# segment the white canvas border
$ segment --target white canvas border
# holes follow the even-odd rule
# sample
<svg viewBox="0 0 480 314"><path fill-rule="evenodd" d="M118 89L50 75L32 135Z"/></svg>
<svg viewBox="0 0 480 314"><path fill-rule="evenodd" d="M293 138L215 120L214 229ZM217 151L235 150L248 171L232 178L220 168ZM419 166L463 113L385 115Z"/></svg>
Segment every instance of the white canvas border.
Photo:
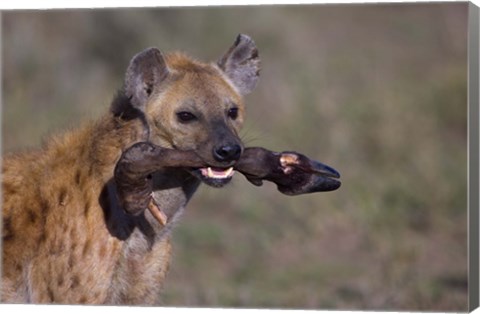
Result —
<svg viewBox="0 0 480 314"><path fill-rule="evenodd" d="M325 0L321 1L305 0L290 1L280 0L226 0L222 1L214 0L137 0L75 0L67 2L54 0L44 0L40 2L31 0L0 1L0 10L30 10L88 8L127 8L150 7L172 7L211 6L226 5L230 6L247 5L302 4L345 4L354 3L358 4L367 3L402 3L425 2L466 2L464 1L438 0L434 1L422 0L418 1L412 0L385 0L381 1L375 0ZM359 313L423 313L421 312L400 312L344 311L306 310L237 309L199 308L173 308L151 307L87 306L47 305L20 305L0 304L0 312L5 313L20 313L53 314L69 312L73 314L89 311L89 313L122 314L135 312L135 314L171 313L175 314L179 313L218 314L297 314L320 313L342 313L346 314ZM469 155L478 157L478 134L476 134L476 144L469 148L477 150L476 154ZM477 103L476 113L478 113L478 69L476 69L477 76L476 87ZM476 5L478 10L480 0L469 1ZM475 239L468 244L478 245L479 239ZM470 313L480 314L480 308L477 308ZM477 206L479 196L476 190ZM0 35L1 33L1 15L0 17ZM477 182L479 173L475 173ZM479 118L476 122L478 131ZM478 55L476 66L478 67ZM478 276L478 264L477 266L477 278ZM478 295L476 304L478 307ZM478 160L477 162L477 172L478 172ZM476 217L478 218L478 209Z"/></svg>

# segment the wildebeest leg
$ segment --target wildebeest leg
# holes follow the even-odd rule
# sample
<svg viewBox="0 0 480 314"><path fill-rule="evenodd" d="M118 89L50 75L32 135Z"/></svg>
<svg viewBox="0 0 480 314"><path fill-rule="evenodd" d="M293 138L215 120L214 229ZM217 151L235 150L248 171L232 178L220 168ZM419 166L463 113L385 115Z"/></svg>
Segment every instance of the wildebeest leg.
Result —
<svg viewBox="0 0 480 314"><path fill-rule="evenodd" d="M341 185L340 181L335 180L341 176L336 170L315 160L310 159L304 155L296 152L285 152L277 153L258 147L253 147L245 149L240 159L235 166L235 169L243 174L252 183L258 186L263 184L263 180L271 181L276 184L279 191L288 195L297 195L301 194L325 191L330 191L338 189Z"/></svg>
<svg viewBox="0 0 480 314"><path fill-rule="evenodd" d="M141 214L147 207L159 222L165 225L166 219L152 199L152 180L148 177L151 173L168 167L189 168L198 168L208 166L192 151L185 151L163 148L147 142L142 142L133 145L124 152L116 166L114 176L120 203L126 212L136 215ZM316 192L337 190L341 184L336 178L340 177L339 173L334 169L330 167L296 152L288 152L276 153L260 147L246 148L234 168L241 173L252 183L258 186L262 185L264 180L270 181L276 184L279 191L288 195L296 195Z"/></svg>
<svg viewBox="0 0 480 314"><path fill-rule="evenodd" d="M193 151L185 151L163 148L147 142L141 142L133 145L124 152L115 167L114 176L120 203L126 212L135 215L141 214L147 207L158 220L165 225L167 219L162 216L162 212L157 210L152 197L152 181L150 176L153 172L170 167L201 167L206 165Z"/></svg>

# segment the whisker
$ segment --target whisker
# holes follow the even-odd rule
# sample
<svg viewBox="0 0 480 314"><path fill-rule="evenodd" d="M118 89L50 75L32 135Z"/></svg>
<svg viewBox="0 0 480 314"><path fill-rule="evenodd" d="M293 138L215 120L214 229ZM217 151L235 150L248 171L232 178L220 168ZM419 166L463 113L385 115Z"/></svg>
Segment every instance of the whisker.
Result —
<svg viewBox="0 0 480 314"><path fill-rule="evenodd" d="M255 128L254 130L253 124L248 124L241 132L240 137L243 143L248 144L250 144L259 140L259 139L264 137L265 132L260 132Z"/></svg>

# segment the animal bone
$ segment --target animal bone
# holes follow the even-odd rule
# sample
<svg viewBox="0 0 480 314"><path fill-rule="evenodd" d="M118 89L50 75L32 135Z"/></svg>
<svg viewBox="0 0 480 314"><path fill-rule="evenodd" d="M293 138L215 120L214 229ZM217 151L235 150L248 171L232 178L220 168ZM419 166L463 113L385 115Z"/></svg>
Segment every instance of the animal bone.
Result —
<svg viewBox="0 0 480 314"><path fill-rule="evenodd" d="M260 147L253 147L245 149L238 162L234 165L234 169L241 173L253 184L259 186L266 180L275 183L279 191L288 195L297 195L301 194L336 190L342 184L337 180L341 175L334 169L317 161L310 159L304 155L296 152L288 152L276 153ZM159 205L152 203L152 184L148 177L151 173L166 168L192 168L209 167L194 151L185 151L163 148L147 142L139 142L127 149L122 155L115 168L115 180L120 201L126 212L133 214L140 214L148 207ZM163 226L166 222L166 216L161 219L154 215Z"/></svg>

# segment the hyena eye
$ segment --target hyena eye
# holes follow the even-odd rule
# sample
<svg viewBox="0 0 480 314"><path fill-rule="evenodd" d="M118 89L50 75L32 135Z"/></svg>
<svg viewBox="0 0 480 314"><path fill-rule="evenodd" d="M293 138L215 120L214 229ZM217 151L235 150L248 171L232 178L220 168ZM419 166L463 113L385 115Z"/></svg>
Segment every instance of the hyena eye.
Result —
<svg viewBox="0 0 480 314"><path fill-rule="evenodd" d="M180 112L176 113L177 117L180 122L188 122L196 120L198 118L193 114L192 113L185 111Z"/></svg>
<svg viewBox="0 0 480 314"><path fill-rule="evenodd" d="M228 117L232 119L233 120L237 119L238 115L238 108L234 107L235 108L230 108L228 111Z"/></svg>

